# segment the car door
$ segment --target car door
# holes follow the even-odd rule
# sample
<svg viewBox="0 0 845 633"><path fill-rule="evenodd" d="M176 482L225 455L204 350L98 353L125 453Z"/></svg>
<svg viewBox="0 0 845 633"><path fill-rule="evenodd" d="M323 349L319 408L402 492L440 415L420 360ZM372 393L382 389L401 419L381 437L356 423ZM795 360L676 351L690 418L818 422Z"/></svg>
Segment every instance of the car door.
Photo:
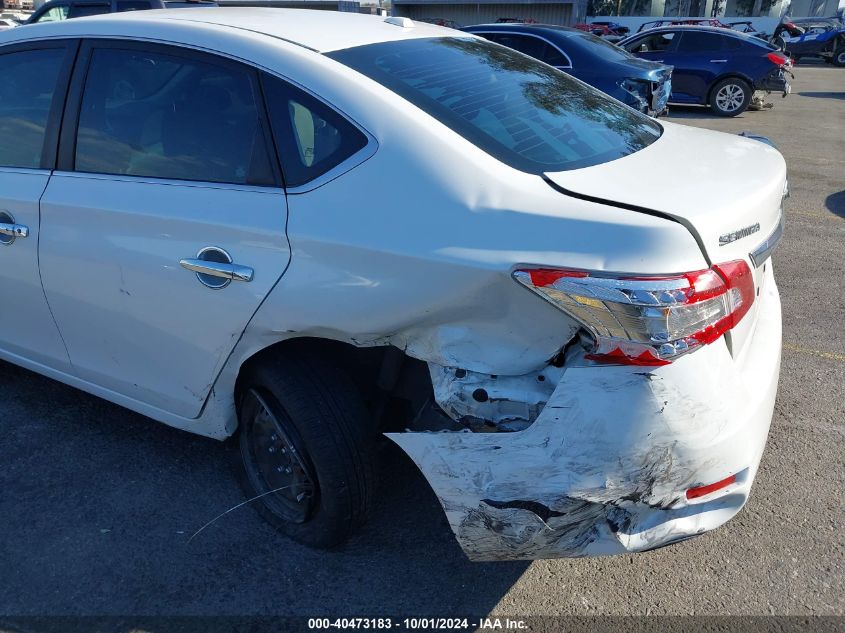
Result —
<svg viewBox="0 0 845 633"><path fill-rule="evenodd" d="M0 302L0 356L19 362L25 361L57 370L67 370L69 365L66 351L42 290L38 264L38 246L40 235L39 200L47 185L55 159L56 143L64 98L76 43L67 41L46 41L0 47L0 73L4 79L0 84L0 287L2 291Z"/></svg>
<svg viewBox="0 0 845 633"><path fill-rule="evenodd" d="M729 66L733 54L724 44L725 37L713 32L690 30L681 33L670 63L674 66L672 100L694 103L705 103L707 98L709 89L720 75L724 74Z"/></svg>
<svg viewBox="0 0 845 633"><path fill-rule="evenodd" d="M198 416L217 374L258 306L286 269L290 255L285 231L287 206L255 69L220 57L177 47L115 40L85 41L75 69L61 135L58 168L45 191L42 201L41 270L44 290L65 341L77 376L98 388L186 419Z"/></svg>

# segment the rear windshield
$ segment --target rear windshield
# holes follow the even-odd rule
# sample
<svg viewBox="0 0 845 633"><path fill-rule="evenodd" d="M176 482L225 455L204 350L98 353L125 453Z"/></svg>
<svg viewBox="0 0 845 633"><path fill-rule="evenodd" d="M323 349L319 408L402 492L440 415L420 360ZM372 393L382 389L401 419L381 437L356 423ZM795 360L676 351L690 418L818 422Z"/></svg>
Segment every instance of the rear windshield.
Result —
<svg viewBox="0 0 845 633"><path fill-rule="evenodd" d="M332 52L329 56L382 84L431 115L474 144L503 162L523 171L537 173L571 170L603 163L631 154L653 143L661 135L661 128L651 119L592 88L549 66L510 49L481 39L439 38L379 43Z"/></svg>

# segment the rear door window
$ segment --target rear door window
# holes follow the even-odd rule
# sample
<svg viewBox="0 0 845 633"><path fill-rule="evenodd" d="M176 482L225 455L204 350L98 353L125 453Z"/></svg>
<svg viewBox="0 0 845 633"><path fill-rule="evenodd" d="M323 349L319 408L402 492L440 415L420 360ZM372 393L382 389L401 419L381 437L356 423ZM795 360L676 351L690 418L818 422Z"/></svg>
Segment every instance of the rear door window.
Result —
<svg viewBox="0 0 845 633"><path fill-rule="evenodd" d="M139 10L146 10L151 9L151 5L149 1L145 0L118 0L117 5L117 12L123 12Z"/></svg>
<svg viewBox="0 0 845 633"><path fill-rule="evenodd" d="M328 55L387 87L496 158L518 169L533 173L574 169L607 162L640 150L658 139L662 129L653 120L552 68L508 49L480 39L438 38L378 43L333 52Z"/></svg>
<svg viewBox="0 0 845 633"><path fill-rule="evenodd" d="M716 52L722 50L723 37L714 33L698 31L686 31L681 34L677 49L678 53L697 53Z"/></svg>
<svg viewBox="0 0 845 633"><path fill-rule="evenodd" d="M633 53L660 52L670 50L675 36L675 32L663 32L661 33L652 34L634 41L626 45L625 49Z"/></svg>
<svg viewBox="0 0 845 633"><path fill-rule="evenodd" d="M505 33L498 33L493 37L486 38L518 51L553 66L568 66L569 64L559 50L544 40L530 35Z"/></svg>
<svg viewBox="0 0 845 633"><path fill-rule="evenodd" d="M65 48L49 48L0 54L0 76L4 77L0 84L0 166L30 168L40 168L48 120L58 79L65 56Z"/></svg>
<svg viewBox="0 0 845 633"><path fill-rule="evenodd" d="M109 4L72 4L69 11L68 18L77 18L110 13L111 8Z"/></svg>
<svg viewBox="0 0 845 633"><path fill-rule="evenodd" d="M236 64L214 62L210 56L195 57L136 49L109 48L93 49L82 99L76 145L75 168L79 171L131 176L244 184L273 185L271 161L257 94L257 80L253 70Z"/></svg>

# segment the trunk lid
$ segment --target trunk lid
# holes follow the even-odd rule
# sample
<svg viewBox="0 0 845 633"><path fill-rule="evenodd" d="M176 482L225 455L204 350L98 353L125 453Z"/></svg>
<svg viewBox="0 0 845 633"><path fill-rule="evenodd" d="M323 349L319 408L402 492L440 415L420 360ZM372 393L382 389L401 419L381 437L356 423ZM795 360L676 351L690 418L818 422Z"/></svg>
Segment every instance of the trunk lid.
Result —
<svg viewBox="0 0 845 633"><path fill-rule="evenodd" d="M763 261L753 262L750 254L762 246L780 225L786 178L785 160L776 149L758 140L661 121L664 131L660 139L641 151L604 164L582 169L545 174L554 184L574 194L664 214L684 224L696 238L706 258L712 265L744 258L754 272L755 284L759 290L766 277ZM736 354L753 331L757 305L731 333L732 349Z"/></svg>

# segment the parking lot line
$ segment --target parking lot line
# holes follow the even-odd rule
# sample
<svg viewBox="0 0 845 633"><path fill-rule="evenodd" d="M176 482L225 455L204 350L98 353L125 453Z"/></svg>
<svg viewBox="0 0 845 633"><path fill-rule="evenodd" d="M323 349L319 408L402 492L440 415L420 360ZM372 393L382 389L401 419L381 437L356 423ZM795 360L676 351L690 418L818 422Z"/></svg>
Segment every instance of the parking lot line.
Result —
<svg viewBox="0 0 845 633"><path fill-rule="evenodd" d="M787 343L784 343L783 347L788 350L811 355L829 360L839 361L837 362L845 363L845 355L802 347Z"/></svg>

